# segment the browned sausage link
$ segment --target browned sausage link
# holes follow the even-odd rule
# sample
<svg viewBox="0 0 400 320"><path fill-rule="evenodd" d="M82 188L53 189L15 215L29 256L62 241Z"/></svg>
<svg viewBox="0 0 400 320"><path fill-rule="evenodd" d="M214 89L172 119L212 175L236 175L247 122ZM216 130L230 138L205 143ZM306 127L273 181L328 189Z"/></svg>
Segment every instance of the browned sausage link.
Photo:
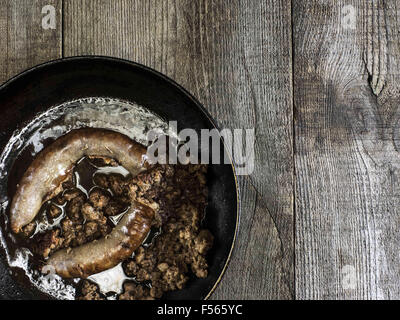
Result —
<svg viewBox="0 0 400 320"><path fill-rule="evenodd" d="M145 147L122 134L109 130L103 129L85 128L72 131L57 139L51 144L40 152L28 168L17 187L10 209L10 218L12 230L16 233L20 232L22 227L31 222L39 211L41 206L54 192L60 186L60 182L70 174L75 163L84 156L95 155L113 158L118 160L133 176L144 169L146 149Z"/></svg>
<svg viewBox="0 0 400 320"><path fill-rule="evenodd" d="M63 249L56 252L49 258L43 272L53 271L64 278L85 278L93 274L106 270L115 266L120 262L132 256L132 254L142 243L150 230L150 226L155 212L150 208L138 202L134 201L129 210L123 217L109 235L99 240L95 240L73 249Z"/></svg>

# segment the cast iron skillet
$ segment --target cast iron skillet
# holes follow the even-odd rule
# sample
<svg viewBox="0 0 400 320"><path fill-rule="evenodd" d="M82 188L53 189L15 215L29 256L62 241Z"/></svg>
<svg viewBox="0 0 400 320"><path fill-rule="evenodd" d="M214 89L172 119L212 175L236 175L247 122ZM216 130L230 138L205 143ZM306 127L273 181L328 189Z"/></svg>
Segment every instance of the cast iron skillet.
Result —
<svg viewBox="0 0 400 320"><path fill-rule="evenodd" d="M175 82L163 75L145 66L124 60L114 58L94 56L81 56L52 61L35 67L16 76L0 87L0 152L4 149L14 130L22 127L37 114L62 103L84 97L109 97L138 103L167 120L177 120L178 130L185 128L192 128L196 130L217 128L208 113L195 98ZM193 278L188 283L185 289L164 294L164 299L205 299L209 297L219 281L228 263L233 246L238 226L239 217L238 188L233 164L214 164L209 167L208 181L209 191L209 200L204 225L215 235L215 241L208 257L209 265L209 276L204 279ZM38 299L49 298L34 288L25 285L10 274L1 247L0 264L0 299ZM226 151L221 147L222 155Z"/></svg>

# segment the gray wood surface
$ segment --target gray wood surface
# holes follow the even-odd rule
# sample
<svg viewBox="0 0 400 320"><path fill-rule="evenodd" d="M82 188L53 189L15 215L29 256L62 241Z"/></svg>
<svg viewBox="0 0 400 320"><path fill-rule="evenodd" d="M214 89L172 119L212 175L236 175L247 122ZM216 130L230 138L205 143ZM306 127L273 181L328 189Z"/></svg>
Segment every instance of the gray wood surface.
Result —
<svg viewBox="0 0 400 320"><path fill-rule="evenodd" d="M399 5L396 0L284 1L234 0L230 1L206 0L197 1L181 0L58 0L22 1L0 0L0 81L4 81L24 69L53 58L89 54L115 56L142 63L167 75L185 87L205 106L222 128L256 128L256 164L253 174L239 179L241 190L241 223L231 262L222 281L211 298L218 299L361 299L400 298L399 247L400 168L399 113ZM41 30L41 8L48 3L57 8L57 26L55 30ZM354 8L355 27L348 24L349 13Z"/></svg>
<svg viewBox="0 0 400 320"><path fill-rule="evenodd" d="M399 110L399 54L398 23L399 5L394 1L313 1L297 1L293 7L294 47L294 77L295 137L296 197L295 211L296 238L295 251L296 297L300 299L400 299L399 268L400 219L399 176L400 161L398 132ZM355 29L346 28L342 18L347 15L345 7L350 5L355 9L356 17Z"/></svg>
<svg viewBox="0 0 400 320"><path fill-rule="evenodd" d="M61 11L62 5L61 0L20 0L16 1L8 0L0 0L0 42L1 46L0 55L0 82L4 82L13 76L26 69L49 60L60 58L62 54L61 47L61 38L62 34L61 21ZM42 15L41 11L44 5L53 5L59 17L56 21L56 29L51 29L43 30L41 26L42 20Z"/></svg>

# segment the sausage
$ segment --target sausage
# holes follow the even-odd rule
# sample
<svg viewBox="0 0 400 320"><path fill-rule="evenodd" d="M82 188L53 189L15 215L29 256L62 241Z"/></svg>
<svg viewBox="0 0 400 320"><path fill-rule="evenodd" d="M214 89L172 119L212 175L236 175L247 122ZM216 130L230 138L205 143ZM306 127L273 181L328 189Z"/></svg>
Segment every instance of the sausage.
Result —
<svg viewBox="0 0 400 320"><path fill-rule="evenodd" d="M106 236L98 240L93 241L72 249L68 248L62 249L54 253L47 261L47 265L43 267L42 272L52 270L60 276L64 278L85 278L93 274L106 270L115 266L122 261L132 256L133 252L138 248L145 239L149 232L154 213L153 209L134 200L128 211L110 233Z"/></svg>
<svg viewBox="0 0 400 320"><path fill-rule="evenodd" d="M128 137L122 134L106 129L83 128L74 130L57 139L39 153L35 158L24 174L18 185L10 207L10 218L11 228L15 233L19 233L23 227L31 222L35 217L39 211L43 203L51 198L60 187L62 181L71 175L74 164L80 159L85 156L95 155L117 159L133 176L145 169L147 162L145 161L146 147L132 140Z"/></svg>

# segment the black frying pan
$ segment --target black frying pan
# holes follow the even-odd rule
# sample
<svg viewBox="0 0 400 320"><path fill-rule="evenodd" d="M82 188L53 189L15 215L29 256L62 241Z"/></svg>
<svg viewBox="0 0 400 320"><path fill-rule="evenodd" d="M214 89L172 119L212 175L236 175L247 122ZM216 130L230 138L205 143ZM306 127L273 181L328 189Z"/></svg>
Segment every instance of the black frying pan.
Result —
<svg viewBox="0 0 400 320"><path fill-rule="evenodd" d="M167 120L177 120L178 130L185 128L192 128L196 130L217 128L208 113L193 96L169 78L147 67L131 62L113 58L92 56L63 59L49 62L35 67L18 75L0 87L0 153L4 148L15 129L21 128L37 114L62 103L84 97L108 97L134 102L145 107ZM238 189L233 164L214 164L209 167L208 181L209 191L209 202L204 223L205 227L211 230L215 238L214 245L208 256L209 266L209 276L204 279L193 278L188 283L185 289L164 294L164 299L205 299L210 296L220 279L227 265L233 246L239 219ZM40 291L11 276L1 247L0 272L0 299L30 299L47 298Z"/></svg>

